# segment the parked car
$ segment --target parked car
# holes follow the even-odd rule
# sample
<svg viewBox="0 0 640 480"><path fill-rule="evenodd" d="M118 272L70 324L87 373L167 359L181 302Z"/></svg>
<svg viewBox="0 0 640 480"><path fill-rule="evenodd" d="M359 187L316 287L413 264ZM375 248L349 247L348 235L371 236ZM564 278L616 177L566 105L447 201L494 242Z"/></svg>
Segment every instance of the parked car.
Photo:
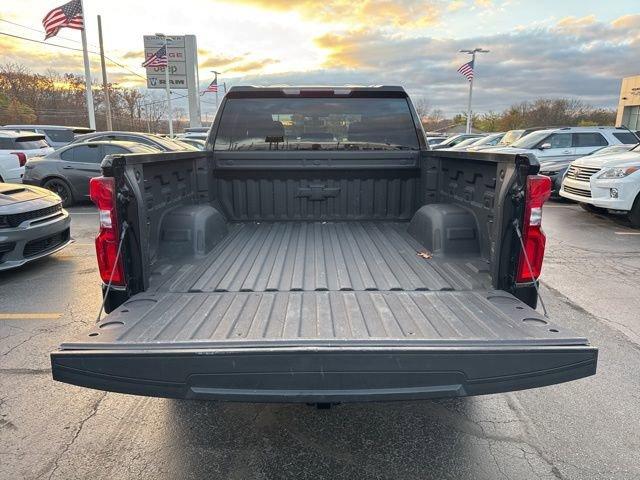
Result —
<svg viewBox="0 0 640 480"><path fill-rule="evenodd" d="M206 140L210 127L189 127L184 129L184 137L198 139Z"/></svg>
<svg viewBox="0 0 640 480"><path fill-rule="evenodd" d="M466 148L467 151L478 151L495 146L501 141L505 134L504 132L490 134L478 140L471 145Z"/></svg>
<svg viewBox="0 0 640 480"><path fill-rule="evenodd" d="M442 142L435 145L431 145L431 149L435 150L453 147L465 140L472 138L479 138L485 135L481 134L458 134L447 138L447 139Z"/></svg>
<svg viewBox="0 0 640 480"><path fill-rule="evenodd" d="M169 151L198 150L194 147L181 143L170 138L152 134L137 132L114 131L96 132L80 136L72 144L100 141L117 141L134 142L154 148L159 151Z"/></svg>
<svg viewBox="0 0 640 480"><path fill-rule="evenodd" d="M447 139L449 137L445 136L426 136L426 141L429 146L437 145L437 144L441 143Z"/></svg>
<svg viewBox="0 0 640 480"><path fill-rule="evenodd" d="M0 128L0 129L7 130L19 130L32 132L44 135L47 142L52 148L59 148L68 144L74 140L79 135L90 133L95 131L93 129L82 127L51 125L6 125Z"/></svg>
<svg viewBox="0 0 640 480"><path fill-rule="evenodd" d="M64 207L71 206L74 202L89 199L89 180L100 174L100 164L106 155L132 153L147 153L158 152L158 150L135 142L109 141L102 142L74 143L53 152L46 156L35 158L27 162L23 182L27 184L41 186L54 192L60 196Z"/></svg>
<svg viewBox="0 0 640 480"><path fill-rule="evenodd" d="M636 146L629 151L598 155L585 156L572 162L563 181L560 196L573 200L581 204L602 209L613 210L625 213L635 228L640 228L640 147Z"/></svg>
<svg viewBox="0 0 640 480"><path fill-rule="evenodd" d="M204 150L205 148L206 141L204 139L191 137L183 137L178 140L182 143L185 143L194 147L199 150Z"/></svg>
<svg viewBox="0 0 640 480"><path fill-rule="evenodd" d="M70 218L68 213L63 209L60 197L48 190L39 187L20 184L0 183L0 271L16 268L60 250L72 242L70 235Z"/></svg>
<svg viewBox="0 0 640 480"><path fill-rule="evenodd" d="M456 145L455 146L444 149L445 150L461 151L466 150L466 148L476 144L476 142L477 142L485 138L485 136L481 136L483 137L479 137L469 138L465 140L464 140Z"/></svg>
<svg viewBox="0 0 640 480"><path fill-rule="evenodd" d="M55 151L46 141L44 135L30 132L7 130L0 130L0 155L2 158L0 161L0 181L18 183L22 182L22 177L24 173L24 166L29 158L45 155Z"/></svg>
<svg viewBox="0 0 640 480"><path fill-rule="evenodd" d="M494 152L503 151L515 153L528 153L534 155L540 163L540 172L550 177L553 183L552 197L558 197L563 176L567 168L572 161L607 146L632 142L637 144L637 139L634 134L624 129L613 127L563 127L552 129L538 130L530 133L503 149L497 147L486 151Z"/></svg>
<svg viewBox="0 0 640 480"><path fill-rule="evenodd" d="M277 87L234 87L222 101L218 128L210 134L207 151L123 156L115 169L109 157L103 163L103 176L91 180L91 196L100 211L100 230L95 242L107 316L62 344L50 356L54 380L102 390L160 397L238 401L319 403L405 400L493 393L549 385L595 374L598 350L588 340L536 312L536 282L542 268L545 238L540 226L542 206L550 191L549 178L535 174L527 156L516 171L514 154L473 153L429 151L407 94L401 87L377 87L340 87L335 94L320 86L321 99L312 87L299 87L294 94ZM330 118L335 136L348 142L295 142L299 132L325 125ZM273 122L274 114L289 113L292 122ZM272 137L285 137L279 150L274 152ZM513 224L522 227L522 250Z"/></svg>

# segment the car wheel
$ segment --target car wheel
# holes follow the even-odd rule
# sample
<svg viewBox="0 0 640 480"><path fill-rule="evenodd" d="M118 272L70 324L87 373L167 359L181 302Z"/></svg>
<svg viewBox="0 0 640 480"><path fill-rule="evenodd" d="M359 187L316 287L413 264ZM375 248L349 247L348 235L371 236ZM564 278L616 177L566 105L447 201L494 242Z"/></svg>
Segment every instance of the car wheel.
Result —
<svg viewBox="0 0 640 480"><path fill-rule="evenodd" d="M62 206L65 207L71 206L74 202L72 193L70 188L67 183L63 180L53 178L55 179L50 179L43 183L43 187L57 194L62 200Z"/></svg>
<svg viewBox="0 0 640 480"><path fill-rule="evenodd" d="M586 211L591 212L589 213L603 214L607 213L607 210L603 208L594 206L594 205L583 203L579 203L580 207Z"/></svg>
<svg viewBox="0 0 640 480"><path fill-rule="evenodd" d="M635 200L632 208L628 215L629 220L633 228L640 228L640 193Z"/></svg>

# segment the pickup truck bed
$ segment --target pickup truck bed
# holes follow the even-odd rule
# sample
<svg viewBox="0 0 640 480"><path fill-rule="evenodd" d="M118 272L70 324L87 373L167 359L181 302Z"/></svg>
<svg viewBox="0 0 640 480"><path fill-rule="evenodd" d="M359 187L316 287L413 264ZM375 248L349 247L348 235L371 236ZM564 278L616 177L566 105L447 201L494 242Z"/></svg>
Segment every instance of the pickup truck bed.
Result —
<svg viewBox="0 0 640 480"><path fill-rule="evenodd" d="M61 345L57 358L56 376L73 384L74 374L81 374L85 386L87 373L91 372L91 386L131 393L142 387L163 396L203 398L323 402L353 400L400 399L448 395L462 395L542 385L573 376L579 377L594 368L595 349L585 347L587 340L552 324L512 295L491 289L486 262L479 257L421 258L416 253L426 250L407 231L408 222L250 222L231 225L228 235L205 257L189 263L165 261L152 271L150 289L131 298L81 339ZM84 372L74 371L80 356Z"/></svg>
<svg viewBox="0 0 640 480"><path fill-rule="evenodd" d="M102 165L103 177L94 180L92 197L101 210L97 252L102 282L115 278L115 287L104 287L106 317L77 339L64 342L51 355L54 380L116 392L177 398L314 403L412 399L493 393L549 385L592 375L596 370L597 350L586 340L536 313L535 279L541 266L544 240L539 224L546 183L535 158L507 153L428 151L418 118L404 90L397 87L299 88L233 87L222 101L204 152L107 156ZM535 268L525 275L519 227Z"/></svg>

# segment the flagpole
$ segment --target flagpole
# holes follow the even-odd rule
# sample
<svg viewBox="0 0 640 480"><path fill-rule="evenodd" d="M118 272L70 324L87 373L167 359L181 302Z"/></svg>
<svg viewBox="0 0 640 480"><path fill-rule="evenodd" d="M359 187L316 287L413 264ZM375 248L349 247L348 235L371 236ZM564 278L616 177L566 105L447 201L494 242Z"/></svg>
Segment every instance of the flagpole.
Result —
<svg viewBox="0 0 640 480"><path fill-rule="evenodd" d="M83 55L85 76L86 101L88 110L89 124L90 128L95 130L96 128L95 116L93 98L91 86L92 86L91 77L89 58L87 45L86 30L86 19L84 7L82 0L80 1L84 24L81 30L81 36L83 51Z"/></svg>
<svg viewBox="0 0 640 480"><path fill-rule="evenodd" d="M107 77L104 53L102 31L101 16L97 15L98 32L102 74L103 88L105 98L106 114L106 123L108 132L113 130L112 117L108 85L107 81Z"/></svg>
<svg viewBox="0 0 640 480"><path fill-rule="evenodd" d="M164 34L157 34L155 35L164 39L165 54L166 56L167 64L165 68L165 83L167 100L168 108L169 132L170 139L174 137L173 132L172 107L171 97L170 93L169 76L169 64L168 41L168 37Z"/></svg>
<svg viewBox="0 0 640 480"><path fill-rule="evenodd" d="M471 133L472 123L472 99L473 87L475 72L475 65L476 53L489 53L489 51L482 48L475 48L472 50L468 50L464 49L459 51L460 53L464 53L472 55L471 66L472 64L471 78L469 81L469 92L467 113L466 132L467 134Z"/></svg>
<svg viewBox="0 0 640 480"><path fill-rule="evenodd" d="M471 133L471 125L472 111L471 113L472 103L473 84L474 80L472 76L469 82L469 93L468 102L466 128L466 133L469 134ZM472 64L475 69L475 58L476 54L475 49L472 54Z"/></svg>

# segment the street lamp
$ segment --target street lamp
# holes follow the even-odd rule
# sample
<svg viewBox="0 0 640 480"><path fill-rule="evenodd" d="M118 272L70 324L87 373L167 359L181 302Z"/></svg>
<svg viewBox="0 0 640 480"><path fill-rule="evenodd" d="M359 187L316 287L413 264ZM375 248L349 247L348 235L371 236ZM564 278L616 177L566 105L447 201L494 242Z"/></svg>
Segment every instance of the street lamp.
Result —
<svg viewBox="0 0 640 480"><path fill-rule="evenodd" d="M162 33L156 33L155 35L160 38L163 39L167 64L165 67L165 82L168 110L169 130L169 134L170 138L173 138L172 104L171 101L171 97L169 81L169 62L168 47L169 37Z"/></svg>
<svg viewBox="0 0 640 480"><path fill-rule="evenodd" d="M466 132L467 134L471 133L471 122L472 112L471 107L472 103L473 81L473 76L469 83L469 93L467 115ZM481 48L475 48L471 50L465 49L459 50L459 53L463 53L467 54L472 55L472 62L471 60L472 67L475 71L475 59L477 53L489 53L489 50Z"/></svg>

